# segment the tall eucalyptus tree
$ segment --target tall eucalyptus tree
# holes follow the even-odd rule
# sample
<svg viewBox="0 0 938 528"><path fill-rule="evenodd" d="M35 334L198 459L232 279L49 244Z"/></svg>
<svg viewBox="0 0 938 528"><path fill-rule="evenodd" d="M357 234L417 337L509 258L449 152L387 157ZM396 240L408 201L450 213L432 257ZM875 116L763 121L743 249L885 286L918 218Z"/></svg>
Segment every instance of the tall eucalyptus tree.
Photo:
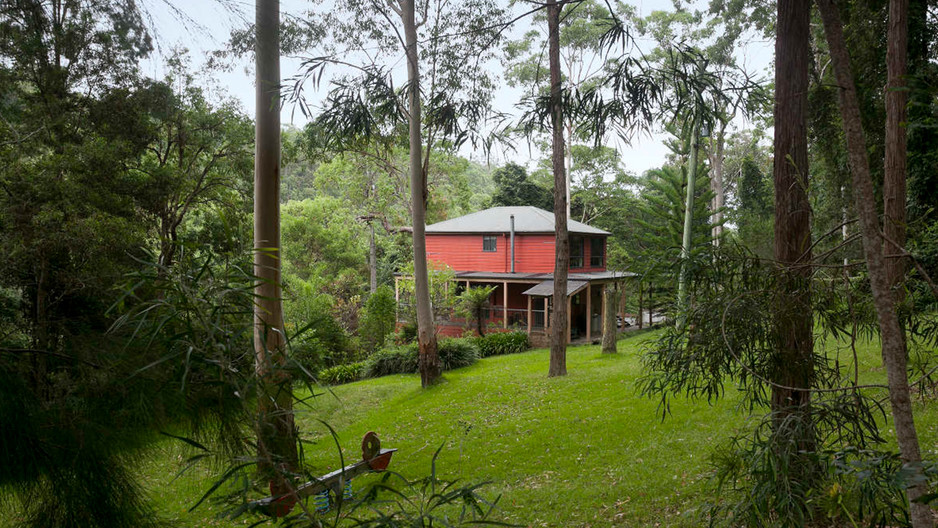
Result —
<svg viewBox="0 0 938 528"><path fill-rule="evenodd" d="M491 0L451 3L440 0L391 0L384 2L355 0L343 3L319 18L319 25L333 37L334 43L325 49L325 55L308 60L307 76L319 76L328 65L339 65L354 72L335 82L327 97L324 109L317 115L314 123L326 148L337 152L347 150L357 143L375 141L390 147L406 134L409 152L415 279L421 380L423 387L433 383L441 376L428 283L426 246L424 232L429 190L427 184L431 153L436 149L457 147L467 141L486 143L482 126L487 114L494 84L484 64L499 36L499 22L505 12ZM395 60L402 52L406 63L406 80L401 88L395 88Z"/></svg>
<svg viewBox="0 0 938 528"><path fill-rule="evenodd" d="M279 0L256 0L256 43L255 50L256 72L255 176L254 191L254 273L257 278L254 318L255 367L261 389L258 399L257 446L261 473L270 478L274 487L282 493L289 490L284 476L297 470L298 460L292 403L291 380L286 365L286 346L284 332L281 283L280 221L279 200L280 166L280 25Z"/></svg>

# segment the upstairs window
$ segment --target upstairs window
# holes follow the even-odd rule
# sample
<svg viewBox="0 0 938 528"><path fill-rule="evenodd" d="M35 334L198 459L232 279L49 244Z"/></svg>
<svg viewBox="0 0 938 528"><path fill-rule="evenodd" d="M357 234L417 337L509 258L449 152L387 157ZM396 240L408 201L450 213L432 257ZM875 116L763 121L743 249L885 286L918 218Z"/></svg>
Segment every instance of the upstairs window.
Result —
<svg viewBox="0 0 938 528"><path fill-rule="evenodd" d="M483 235L483 252L497 252L497 237L494 235Z"/></svg>
<svg viewBox="0 0 938 528"><path fill-rule="evenodd" d="M603 267L604 259L604 251L605 247L604 240L599 237L591 238L590 267L596 268Z"/></svg>
<svg viewBox="0 0 938 528"><path fill-rule="evenodd" d="M581 237L570 237L570 268L584 268L584 239Z"/></svg>

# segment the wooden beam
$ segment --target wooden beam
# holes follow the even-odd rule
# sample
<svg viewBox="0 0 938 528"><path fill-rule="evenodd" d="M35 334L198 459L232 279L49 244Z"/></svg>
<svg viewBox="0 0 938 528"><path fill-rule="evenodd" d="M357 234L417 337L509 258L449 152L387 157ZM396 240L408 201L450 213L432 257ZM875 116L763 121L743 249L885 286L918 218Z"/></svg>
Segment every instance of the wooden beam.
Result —
<svg viewBox="0 0 938 528"><path fill-rule="evenodd" d="M549 308L549 298L544 296L544 322L545 332L549 334L550 325Z"/></svg>
<svg viewBox="0 0 938 528"><path fill-rule="evenodd" d="M532 297L527 295L527 332L530 336L532 325Z"/></svg>
<svg viewBox="0 0 938 528"><path fill-rule="evenodd" d="M586 323L586 330L587 342L590 342L592 337L591 330L591 321L592 317L591 304L591 288L592 284L588 282L586 290L586 310L587 314Z"/></svg>
<svg viewBox="0 0 938 528"><path fill-rule="evenodd" d="M503 326L506 330L508 327L508 282L503 282L504 294L503 296L504 298L503 321Z"/></svg>

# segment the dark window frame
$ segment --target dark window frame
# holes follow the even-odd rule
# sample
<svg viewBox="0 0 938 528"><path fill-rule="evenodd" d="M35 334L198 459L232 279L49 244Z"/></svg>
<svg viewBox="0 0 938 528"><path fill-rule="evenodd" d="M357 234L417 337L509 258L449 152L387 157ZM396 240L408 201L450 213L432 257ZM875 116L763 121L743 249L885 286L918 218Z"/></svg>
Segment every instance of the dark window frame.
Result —
<svg viewBox="0 0 938 528"><path fill-rule="evenodd" d="M497 235L482 235L482 252L497 252ZM490 247L488 246L490 242Z"/></svg>
<svg viewBox="0 0 938 528"><path fill-rule="evenodd" d="M581 236L570 236L570 269L585 267L585 238ZM575 246L579 248L579 252L577 255L574 250Z"/></svg>
<svg viewBox="0 0 938 528"><path fill-rule="evenodd" d="M590 254L590 267L597 268L604 266L605 254L605 245L603 237L595 237L591 239ZM597 247L600 248L598 252L596 251Z"/></svg>

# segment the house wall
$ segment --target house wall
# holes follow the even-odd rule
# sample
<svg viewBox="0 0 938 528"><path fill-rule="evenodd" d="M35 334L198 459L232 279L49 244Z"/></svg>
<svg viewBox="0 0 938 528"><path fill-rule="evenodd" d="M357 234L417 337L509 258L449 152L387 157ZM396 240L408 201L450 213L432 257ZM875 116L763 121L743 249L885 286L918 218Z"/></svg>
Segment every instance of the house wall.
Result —
<svg viewBox="0 0 938 528"><path fill-rule="evenodd" d="M426 235L428 260L443 262L458 272L469 271L510 272L510 236L506 234L497 234L496 252L482 252L482 234L430 234ZM515 271L521 273L550 273L554 271L555 249L555 242L553 234L515 234ZM590 267L590 236L584 236L584 267L571 268L570 272L605 271L605 258L601 267Z"/></svg>

